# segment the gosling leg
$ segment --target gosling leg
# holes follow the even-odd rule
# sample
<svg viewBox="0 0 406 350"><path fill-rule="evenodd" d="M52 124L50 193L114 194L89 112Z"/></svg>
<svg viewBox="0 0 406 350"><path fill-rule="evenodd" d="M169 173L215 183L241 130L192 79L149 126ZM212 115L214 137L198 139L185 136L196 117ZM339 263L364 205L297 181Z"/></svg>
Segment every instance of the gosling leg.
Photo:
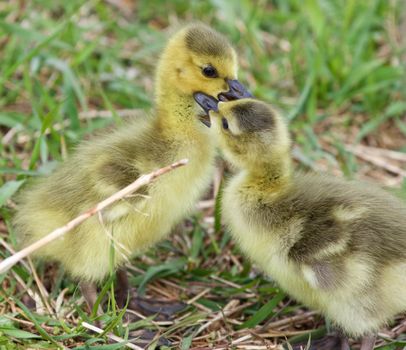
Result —
<svg viewBox="0 0 406 350"><path fill-rule="evenodd" d="M376 335L367 335L369 336L364 336L362 339L361 347L360 350L373 350L374 348L375 341L376 339Z"/></svg>
<svg viewBox="0 0 406 350"><path fill-rule="evenodd" d="M126 304L130 292L130 288L128 279L127 272L125 268L121 268L117 270L116 275L117 280L116 299L117 305L121 308L123 308Z"/></svg>
<svg viewBox="0 0 406 350"><path fill-rule="evenodd" d="M80 289L85 299L90 310L91 313L92 311L97 299L97 288L96 284L92 282L83 281L79 283L79 285ZM100 304L97 311L97 315L99 316L103 314L103 312L100 306Z"/></svg>
<svg viewBox="0 0 406 350"><path fill-rule="evenodd" d="M340 350L350 350L350 348L349 341L347 336L342 335L341 338L341 346Z"/></svg>

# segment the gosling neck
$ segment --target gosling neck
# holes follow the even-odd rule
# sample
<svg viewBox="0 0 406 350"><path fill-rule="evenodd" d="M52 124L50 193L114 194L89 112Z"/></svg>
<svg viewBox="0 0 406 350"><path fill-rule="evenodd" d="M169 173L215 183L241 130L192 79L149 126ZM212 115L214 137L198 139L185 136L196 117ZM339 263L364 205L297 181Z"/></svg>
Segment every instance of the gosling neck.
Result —
<svg viewBox="0 0 406 350"><path fill-rule="evenodd" d="M165 87L166 83L157 90L156 99L156 107L159 123L164 130L174 130L172 129L181 130L188 129L192 127L196 127L198 121L194 109L194 101L193 97L179 92L171 86Z"/></svg>
<svg viewBox="0 0 406 350"><path fill-rule="evenodd" d="M292 163L289 152L286 152L286 154L282 154L269 160L264 161L262 160L256 161L248 170L246 174L247 178L247 182L257 184L259 190L270 191L268 190L278 191L283 189L291 183L292 171Z"/></svg>
<svg viewBox="0 0 406 350"><path fill-rule="evenodd" d="M208 134L208 130L197 118L195 109L196 105L192 94L183 92L179 87L179 83L176 79L172 72L173 68L166 63L168 56L164 54L158 66L156 77L155 104L158 123L162 131L165 131L172 136L178 134L189 135L193 138L195 133L202 134Z"/></svg>

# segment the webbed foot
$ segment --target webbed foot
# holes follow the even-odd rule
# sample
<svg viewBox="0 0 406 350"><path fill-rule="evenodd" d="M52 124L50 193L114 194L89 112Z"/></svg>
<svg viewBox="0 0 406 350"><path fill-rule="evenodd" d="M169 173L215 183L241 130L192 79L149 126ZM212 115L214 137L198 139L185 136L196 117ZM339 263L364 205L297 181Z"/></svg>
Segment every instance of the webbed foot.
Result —
<svg viewBox="0 0 406 350"><path fill-rule="evenodd" d="M131 289L129 286L127 275L125 270L121 269L117 273L117 283L118 287L116 293L116 300L119 307L122 308L127 304L127 299L129 298L127 309L135 311L145 316L157 315L156 316L155 320L168 320L173 318L173 316L182 311L187 307L187 304L176 300L172 301L164 300L158 300L149 298L145 298L138 296L135 289ZM136 319L136 317L131 318ZM133 313L132 316L135 316Z"/></svg>
<svg viewBox="0 0 406 350"><path fill-rule="evenodd" d="M309 348L307 348L307 343L302 343L294 345L293 348L295 350L305 350L303 349L312 350L351 350L348 342L348 338L342 335L333 333L335 334L327 335L319 339L311 340L311 344Z"/></svg>

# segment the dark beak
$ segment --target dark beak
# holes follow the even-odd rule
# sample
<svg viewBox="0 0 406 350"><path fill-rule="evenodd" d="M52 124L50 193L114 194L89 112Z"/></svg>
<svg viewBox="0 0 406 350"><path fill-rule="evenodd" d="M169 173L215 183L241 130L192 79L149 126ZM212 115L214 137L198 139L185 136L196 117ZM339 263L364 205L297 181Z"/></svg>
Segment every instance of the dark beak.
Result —
<svg viewBox="0 0 406 350"><path fill-rule="evenodd" d="M209 127L210 127L211 123L210 125L209 111L212 110L217 112L218 110L218 103L219 101L213 97L202 92L197 92L193 94L195 100L202 108L206 114L207 115L200 116L200 121L201 119L202 123Z"/></svg>
<svg viewBox="0 0 406 350"><path fill-rule="evenodd" d="M220 93L217 98L221 101L227 101L253 97L251 93L237 80L226 79L226 81L229 87L229 91Z"/></svg>

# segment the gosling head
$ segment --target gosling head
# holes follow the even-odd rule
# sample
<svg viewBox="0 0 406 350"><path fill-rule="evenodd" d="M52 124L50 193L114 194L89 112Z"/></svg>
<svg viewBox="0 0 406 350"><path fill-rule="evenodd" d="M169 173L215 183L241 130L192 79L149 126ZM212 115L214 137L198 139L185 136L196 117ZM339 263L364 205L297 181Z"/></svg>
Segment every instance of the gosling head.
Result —
<svg viewBox="0 0 406 350"><path fill-rule="evenodd" d="M229 161L237 167L247 169L279 166L284 159L290 159L290 139L287 127L282 117L271 107L266 103L256 100L250 98L227 102L222 102L218 103L217 110L213 110L209 112L213 130L218 135L221 148Z"/></svg>
<svg viewBox="0 0 406 350"><path fill-rule="evenodd" d="M245 88L237 79L238 66L236 53L226 38L209 27L198 22L185 27L171 38L161 58L157 73L157 86L158 98L166 98L168 89L177 96L186 96L197 101L199 94L195 98L196 93L201 92L209 96L213 96L223 100L228 100L251 96ZM200 101L205 115L212 106Z"/></svg>

